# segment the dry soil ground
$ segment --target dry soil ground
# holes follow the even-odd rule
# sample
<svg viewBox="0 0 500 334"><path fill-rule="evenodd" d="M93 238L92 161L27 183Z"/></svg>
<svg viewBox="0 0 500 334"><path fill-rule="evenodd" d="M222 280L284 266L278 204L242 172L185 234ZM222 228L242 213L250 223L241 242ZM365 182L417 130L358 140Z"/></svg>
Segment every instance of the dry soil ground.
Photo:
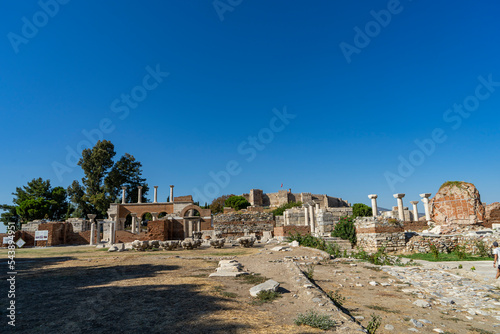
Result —
<svg viewBox="0 0 500 334"><path fill-rule="evenodd" d="M276 245L259 245L255 248L245 249L235 248L167 251L110 253L85 246L16 250L16 326L13 332L24 333L194 333L318 333L323 331L293 324L297 314L318 308L317 304L303 298L304 290L289 271L290 262L283 261L285 256L298 258L300 262L314 261L315 253L307 249L297 248L287 252L274 252L269 249ZM444 325L449 333L468 333L471 327L467 320L411 306L408 295L393 287L367 286L368 280L387 281L389 277L363 262L351 267L350 263L322 261L314 268L314 280L324 291L337 290L346 298L344 305L350 315L365 317L360 321L365 327L372 313L382 316L382 326L376 333L384 333L384 325L390 323L396 328L391 333L409 332L406 318L425 319ZM281 283L282 297L270 303L257 304L249 294L250 284L243 279L229 278L208 278L209 273L214 272L219 259L234 258L244 265L244 269ZM6 308L8 286L5 280L7 257L6 250L0 250L2 261L2 312L0 333L13 330L7 325ZM349 285L358 281L363 282L364 288ZM482 327L474 322L474 327Z"/></svg>

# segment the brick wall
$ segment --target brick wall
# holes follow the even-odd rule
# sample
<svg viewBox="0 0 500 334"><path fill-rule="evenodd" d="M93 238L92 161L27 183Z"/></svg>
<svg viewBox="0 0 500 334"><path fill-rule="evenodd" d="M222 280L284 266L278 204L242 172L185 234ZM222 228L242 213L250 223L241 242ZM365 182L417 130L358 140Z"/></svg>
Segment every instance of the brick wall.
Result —
<svg viewBox="0 0 500 334"><path fill-rule="evenodd" d="M310 227L308 226L295 226L290 225L286 226L282 226L276 227L274 229L274 236L279 237L285 237L291 235L289 234L294 234L298 233L303 236L310 233Z"/></svg>

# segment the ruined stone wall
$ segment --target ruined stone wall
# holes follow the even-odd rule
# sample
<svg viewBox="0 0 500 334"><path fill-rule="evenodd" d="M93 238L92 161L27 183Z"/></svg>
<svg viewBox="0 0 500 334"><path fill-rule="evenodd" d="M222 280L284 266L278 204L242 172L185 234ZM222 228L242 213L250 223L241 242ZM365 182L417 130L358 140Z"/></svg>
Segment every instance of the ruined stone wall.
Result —
<svg viewBox="0 0 500 334"><path fill-rule="evenodd" d="M250 190L249 199L247 199L252 206L263 206L263 191L259 189L252 189Z"/></svg>
<svg viewBox="0 0 500 334"><path fill-rule="evenodd" d="M498 234L476 235L451 235L429 236L413 236L408 242L405 248L405 252L410 253L430 253L430 242L437 246L438 250L442 253L449 253L453 251L457 245L465 245L466 253L479 254L477 243L482 241L491 254L491 246L494 241L500 240L500 235Z"/></svg>
<svg viewBox="0 0 500 334"><path fill-rule="evenodd" d="M85 231L90 230L90 221L80 218L71 218L67 220L66 221L66 222L71 224L73 228L72 227L73 232L77 233Z"/></svg>
<svg viewBox="0 0 500 334"><path fill-rule="evenodd" d="M492 227L492 224L500 224L500 202L497 202L490 204L485 207L485 220L487 224L487 227Z"/></svg>
<svg viewBox="0 0 500 334"><path fill-rule="evenodd" d="M400 252L404 250L408 241L410 236L403 232L389 232L387 233L361 233L357 234L357 243L356 245L362 248L366 251L372 253L377 251L381 247L385 247L386 252Z"/></svg>
<svg viewBox="0 0 500 334"><path fill-rule="evenodd" d="M309 234L310 232L310 227L308 226L295 226L289 225L287 226L278 226L274 228L274 236L277 237L285 237L298 233L303 236Z"/></svg>
<svg viewBox="0 0 500 334"><path fill-rule="evenodd" d="M263 231L273 231L274 225L273 213L256 213L228 214L221 214L214 216L214 229L216 233L218 232L222 233L223 237L233 237L242 236L246 233L254 233L259 236L262 236Z"/></svg>
<svg viewBox="0 0 500 334"><path fill-rule="evenodd" d="M479 192L473 184L465 182L447 182L441 186L438 192L430 201L431 219L438 225L458 224L463 225L476 224L485 220L485 210L484 206L481 202Z"/></svg>

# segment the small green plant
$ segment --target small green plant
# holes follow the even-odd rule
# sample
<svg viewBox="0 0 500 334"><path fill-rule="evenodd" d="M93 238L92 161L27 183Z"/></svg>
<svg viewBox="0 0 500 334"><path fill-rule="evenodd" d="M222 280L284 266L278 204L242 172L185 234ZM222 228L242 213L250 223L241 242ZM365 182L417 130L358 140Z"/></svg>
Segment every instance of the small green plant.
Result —
<svg viewBox="0 0 500 334"><path fill-rule="evenodd" d="M238 295L236 293L223 291L221 294L223 296L229 298L236 298Z"/></svg>
<svg viewBox="0 0 500 334"><path fill-rule="evenodd" d="M341 257L341 254L340 247L337 243L333 242L335 243L328 243L327 242L325 251L329 254L330 254L333 259ZM346 251L345 249L344 252Z"/></svg>
<svg viewBox="0 0 500 334"><path fill-rule="evenodd" d="M273 301L274 300L281 297L281 293L270 290L266 290L259 292L257 295L257 303L260 304Z"/></svg>
<svg viewBox="0 0 500 334"><path fill-rule="evenodd" d="M310 310L304 314L299 314L297 318L293 321L297 325L306 325L314 328L318 328L324 330L328 330L336 326L335 320L330 319L330 316L326 315L321 315L314 311Z"/></svg>
<svg viewBox="0 0 500 334"><path fill-rule="evenodd" d="M344 298L340 293L339 290L335 290L337 291L330 291L327 293L328 297L332 300L335 305L341 308L345 300L345 296Z"/></svg>
<svg viewBox="0 0 500 334"><path fill-rule="evenodd" d="M475 271L476 270L475 266L472 266L471 269L471 271Z"/></svg>
<svg viewBox="0 0 500 334"><path fill-rule="evenodd" d="M467 256L466 249L466 245L456 245L454 251L458 259L462 260L466 258Z"/></svg>
<svg viewBox="0 0 500 334"><path fill-rule="evenodd" d="M475 245L478 251L479 256L482 257L489 257L490 255L488 249L483 240L477 240L476 242L475 240Z"/></svg>
<svg viewBox="0 0 500 334"><path fill-rule="evenodd" d="M369 334L374 334L380 326L381 324L381 317L374 314L372 314L371 317L371 319L368 324L366 328Z"/></svg>
<svg viewBox="0 0 500 334"><path fill-rule="evenodd" d="M430 252L437 261L439 258L439 250L435 244L431 242L429 242L429 246Z"/></svg>
<svg viewBox="0 0 500 334"><path fill-rule="evenodd" d="M235 279L240 281L243 283L248 284L252 284L254 285L262 283L268 280L266 277L262 276L259 274L253 274L249 275L244 275L236 277Z"/></svg>
<svg viewBox="0 0 500 334"><path fill-rule="evenodd" d="M315 265L313 264L308 264L305 269L304 272L305 276L310 280L313 280L314 274Z"/></svg>
<svg viewBox="0 0 500 334"><path fill-rule="evenodd" d="M284 204L273 210L272 212L274 215L275 216L282 216L285 210L295 207L300 207L302 206L302 202L298 201L300 202L292 202Z"/></svg>
<svg viewBox="0 0 500 334"><path fill-rule="evenodd" d="M462 269L463 268L462 264L459 264L458 269Z"/></svg>
<svg viewBox="0 0 500 334"><path fill-rule="evenodd" d="M354 220L352 216L344 216L339 218L339 222L335 224L334 229L331 234L332 237L339 237L342 239L351 241L351 245L355 245L357 241L355 225L354 224Z"/></svg>

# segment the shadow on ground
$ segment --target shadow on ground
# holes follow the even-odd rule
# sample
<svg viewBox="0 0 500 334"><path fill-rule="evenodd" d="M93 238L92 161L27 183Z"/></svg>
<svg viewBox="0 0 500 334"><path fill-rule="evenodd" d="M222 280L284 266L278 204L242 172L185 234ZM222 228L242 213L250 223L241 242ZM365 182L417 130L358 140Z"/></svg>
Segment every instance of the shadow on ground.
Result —
<svg viewBox="0 0 500 334"><path fill-rule="evenodd" d="M74 267L39 269L39 262L28 262L24 265L33 265L16 278L16 333L69 333L73 334L102 332L117 333L222 333L248 332L245 326L225 320L223 323L206 317L214 312L228 309L222 302L224 298L199 293L197 285L190 284L176 285L137 285L129 286L108 286L112 282L158 276L161 272L181 269L177 266L147 264L109 267ZM6 319L6 313L2 310L2 318Z"/></svg>

